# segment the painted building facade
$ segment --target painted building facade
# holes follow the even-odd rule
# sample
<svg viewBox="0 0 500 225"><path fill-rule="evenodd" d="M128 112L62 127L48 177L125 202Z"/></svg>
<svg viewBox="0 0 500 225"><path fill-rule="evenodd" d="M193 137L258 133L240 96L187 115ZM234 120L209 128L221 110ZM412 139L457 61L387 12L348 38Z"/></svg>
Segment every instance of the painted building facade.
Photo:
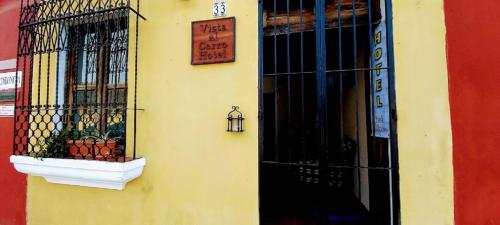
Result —
<svg viewBox="0 0 500 225"><path fill-rule="evenodd" d="M499 222L498 214L500 194L500 184L497 178L500 173L500 166L494 161L498 158L499 134L495 128L500 122L496 113L500 107L499 103L498 88L494 84L499 82L498 74L500 69L496 66L492 66L499 60L494 56L500 49L500 44L491 42L500 36L497 28L500 24L500 20L493 12L499 7L499 3L494 1L484 1L482 6L470 7L464 2L447 1L445 5L447 38L450 101L453 136L455 191L455 218L456 224L494 224ZM463 17L464 12L472 16Z"/></svg>
<svg viewBox="0 0 500 225"><path fill-rule="evenodd" d="M25 224L26 213L26 193L27 181L26 177L22 174L17 173L10 163L8 158L12 153L12 148L13 134L12 129L14 125L13 117L8 113L0 117L0 153L2 160L0 160L0 170L2 171L0 177L0 192L4 196L1 198L0 211L0 224L4 224L8 225L15 224ZM0 73L10 73L15 72L17 34L17 27L19 15L19 5L17 1L0 1L0 29L0 43L5 43L0 46ZM1 110L11 111L15 102L10 99L3 99L0 103ZM6 92L13 93L13 89L9 87L9 90L4 90L0 91L0 95Z"/></svg>
<svg viewBox="0 0 500 225"><path fill-rule="evenodd" d="M17 150L12 148L13 118L0 118L2 169L0 193L4 196L0 205L0 225L34 224L197 224L262 224L262 173L262 122L262 99L266 92L263 69L266 51L264 31L260 32L265 6L256 1L228 2L226 17L236 17L235 62L195 66L191 64L192 22L212 19L213 1L180 0L175 1L150 1L131 6L147 19L135 17L129 22L128 73L132 74L137 67L137 82L130 76L127 99L129 103L137 101L137 110L128 113L127 122L127 148L135 144L137 157L146 159L144 171L121 191L50 183L38 176L24 176L15 172L7 157ZM397 112L397 134L396 141L397 164L394 168L393 219L373 224L443 225L494 224L499 222L497 199L500 195L500 187L497 181L499 167L496 162L499 134L493 130L499 119L495 117L499 102L495 84L497 71L494 54L500 46L494 41L500 36L493 28L500 26L494 12L500 5L493 0L475 6L462 1L443 1L426 0L416 2L394 1L388 6L388 36L393 39L392 46L394 108ZM1 29L0 38L4 44L0 54L2 62L16 57L19 2L0 3ZM55 58L34 60L34 82L54 86L59 77ZM227 114L235 104L244 115L244 133L227 132ZM374 197L361 198L365 189L358 185L358 197L365 208ZM366 175L358 164L358 173L354 175L360 184ZM40 97L52 100L57 91L49 92ZM353 117L364 118L361 114L346 110ZM137 25L133 19L138 19L139 36L134 37ZM476 16L463 17L465 11ZM280 223L292 224L295 218ZM18 61L18 67L28 68ZM45 76L36 77L43 70ZM133 138L131 130L137 130ZM284 44L280 50L287 51Z"/></svg>

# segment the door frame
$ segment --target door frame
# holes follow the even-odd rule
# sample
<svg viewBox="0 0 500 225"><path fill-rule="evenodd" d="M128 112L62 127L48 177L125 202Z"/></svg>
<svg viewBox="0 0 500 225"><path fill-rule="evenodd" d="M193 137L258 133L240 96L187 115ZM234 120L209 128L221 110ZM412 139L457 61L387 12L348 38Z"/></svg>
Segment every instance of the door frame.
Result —
<svg viewBox="0 0 500 225"><path fill-rule="evenodd" d="M394 42L393 41L393 27L392 14L393 16L392 0L379 0L385 2L386 10L387 42L388 54L387 52L389 87L390 126L389 155L389 167L393 168L389 174L391 205L392 209L391 216L391 225L401 225L401 214L399 166L398 145L397 118L395 84ZM262 165L264 146L264 115L264 68L263 55L264 51L263 46L264 42L263 21L263 0L258 0L258 127L258 166L259 222L261 218L261 191ZM316 36L316 55L326 55L326 47L321 45L322 41L318 41L318 36ZM324 10L318 10L318 4L324 4L326 0L315 0L316 4L316 8L320 16L324 17ZM317 72L320 78L325 78L325 74L323 69L323 76L321 76L322 71L318 68ZM320 29L323 31L319 32L324 42L325 34L324 29ZM317 24L316 27L321 27L324 23ZM317 65L317 68L325 67L325 65ZM317 60L317 64L321 64L322 60ZM375 0L367 0L372 3Z"/></svg>

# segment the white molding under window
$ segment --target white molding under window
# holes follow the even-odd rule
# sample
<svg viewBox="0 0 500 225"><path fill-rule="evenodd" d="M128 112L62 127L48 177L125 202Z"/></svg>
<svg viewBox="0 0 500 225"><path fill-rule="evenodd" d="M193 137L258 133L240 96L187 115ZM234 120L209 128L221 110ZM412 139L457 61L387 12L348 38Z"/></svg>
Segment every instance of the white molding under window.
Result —
<svg viewBox="0 0 500 225"><path fill-rule="evenodd" d="M11 156L10 161L15 167L17 171L23 173L34 176L39 176L44 177L47 182L51 183L71 185L118 190L124 190L126 183L137 178L142 174L146 161L144 158L139 159L123 163L99 161L64 159L36 159L32 157L22 156Z"/></svg>

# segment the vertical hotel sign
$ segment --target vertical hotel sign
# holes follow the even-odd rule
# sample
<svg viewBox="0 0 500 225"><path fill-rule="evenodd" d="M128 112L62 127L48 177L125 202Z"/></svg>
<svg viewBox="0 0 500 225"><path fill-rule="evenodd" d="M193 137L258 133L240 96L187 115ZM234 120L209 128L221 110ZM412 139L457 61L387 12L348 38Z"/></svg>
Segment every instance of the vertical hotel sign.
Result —
<svg viewBox="0 0 500 225"><path fill-rule="evenodd" d="M387 32L384 1L381 1L381 9L382 19L379 25L375 28L373 46L372 64L374 68L371 73L372 79L372 87L373 117L372 115L373 122L374 136L381 138L390 138L390 117L389 94L389 82L388 65L387 50L388 52L387 43Z"/></svg>
<svg viewBox="0 0 500 225"><path fill-rule="evenodd" d="M220 63L233 62L235 61L235 17L227 18L192 22L192 51L191 64L196 65Z"/></svg>

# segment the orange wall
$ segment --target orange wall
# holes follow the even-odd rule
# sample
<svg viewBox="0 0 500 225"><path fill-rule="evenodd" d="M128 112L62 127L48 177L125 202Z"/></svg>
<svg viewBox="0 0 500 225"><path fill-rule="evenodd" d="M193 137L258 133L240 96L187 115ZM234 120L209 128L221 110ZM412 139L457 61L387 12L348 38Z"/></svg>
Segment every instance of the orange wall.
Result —
<svg viewBox="0 0 500 225"><path fill-rule="evenodd" d="M20 1L12 0L1 0L0 3L0 50L0 60L4 60L14 58L16 57L17 39L18 32L17 27L19 20L19 13Z"/></svg>
<svg viewBox="0 0 500 225"><path fill-rule="evenodd" d="M447 34L447 50L453 138L455 186L455 217L456 225L487 225L500 224L500 89L500 0L483 0L478 2L467 0L445 0L445 7Z"/></svg>
<svg viewBox="0 0 500 225"><path fill-rule="evenodd" d="M26 206L26 177L15 171L9 161L9 157L12 153L13 127L13 118L0 117L0 225L22 225L26 223L25 220L26 216L25 212ZM16 58L17 35L18 35L17 27L19 14L19 1L13 0L0 0L0 61ZM14 68L9 70L0 70L0 72L6 72L15 71ZM5 102L0 102L0 104L5 104Z"/></svg>

